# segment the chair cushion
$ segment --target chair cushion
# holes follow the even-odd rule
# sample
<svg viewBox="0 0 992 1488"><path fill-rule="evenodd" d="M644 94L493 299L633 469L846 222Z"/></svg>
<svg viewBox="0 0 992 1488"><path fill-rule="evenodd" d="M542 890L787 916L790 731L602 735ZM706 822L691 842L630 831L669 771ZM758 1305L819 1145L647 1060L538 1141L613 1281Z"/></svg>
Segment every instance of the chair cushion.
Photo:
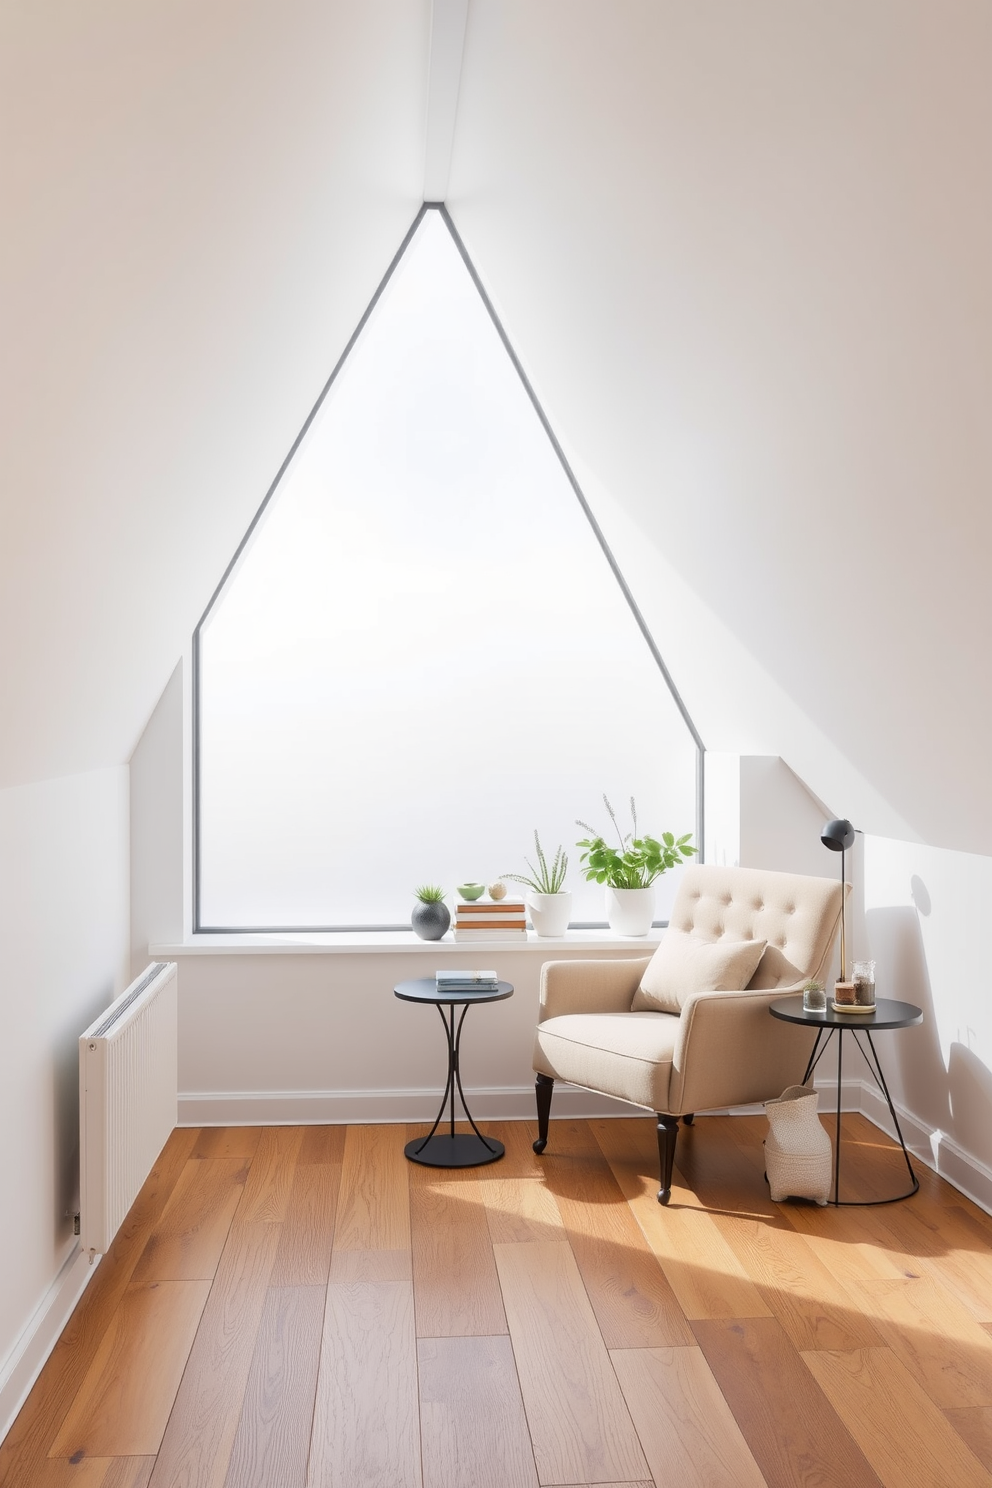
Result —
<svg viewBox="0 0 992 1488"><path fill-rule="evenodd" d="M673 1055L680 1027L679 1018L655 1012L621 1012L616 1013L570 1014L549 1018L538 1026L534 1052L534 1068L542 1073L658 1111L666 1111Z"/></svg>
<svg viewBox="0 0 992 1488"><path fill-rule="evenodd" d="M755 972L766 946L765 940L705 941L678 930L668 929L644 973L631 1005L632 1011L651 1010L679 1014L687 997L695 993L718 991L737 991L745 988Z"/></svg>

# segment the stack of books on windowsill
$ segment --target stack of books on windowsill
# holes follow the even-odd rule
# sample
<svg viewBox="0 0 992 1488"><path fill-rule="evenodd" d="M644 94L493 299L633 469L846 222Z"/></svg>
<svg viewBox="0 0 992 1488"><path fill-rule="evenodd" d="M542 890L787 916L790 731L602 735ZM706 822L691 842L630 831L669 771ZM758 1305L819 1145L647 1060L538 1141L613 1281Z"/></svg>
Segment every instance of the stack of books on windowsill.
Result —
<svg viewBox="0 0 992 1488"><path fill-rule="evenodd" d="M482 940L515 941L526 940L526 907L523 901L502 900L494 902L460 902L455 906L454 941Z"/></svg>
<svg viewBox="0 0 992 1488"><path fill-rule="evenodd" d="M498 991L498 976L496 970L438 970L436 974L436 983L438 992L450 993Z"/></svg>

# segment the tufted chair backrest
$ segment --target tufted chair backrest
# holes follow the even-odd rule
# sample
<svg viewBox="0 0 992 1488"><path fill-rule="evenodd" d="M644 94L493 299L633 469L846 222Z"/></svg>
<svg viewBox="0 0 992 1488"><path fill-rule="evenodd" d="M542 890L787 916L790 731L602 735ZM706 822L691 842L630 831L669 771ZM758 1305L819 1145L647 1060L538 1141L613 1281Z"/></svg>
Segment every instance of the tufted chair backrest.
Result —
<svg viewBox="0 0 992 1488"><path fill-rule="evenodd" d="M841 918L841 883L837 880L756 869L691 864L685 868L670 918L670 927L711 943L725 936L731 941L762 939L768 943L749 986L753 989L772 990L825 974Z"/></svg>

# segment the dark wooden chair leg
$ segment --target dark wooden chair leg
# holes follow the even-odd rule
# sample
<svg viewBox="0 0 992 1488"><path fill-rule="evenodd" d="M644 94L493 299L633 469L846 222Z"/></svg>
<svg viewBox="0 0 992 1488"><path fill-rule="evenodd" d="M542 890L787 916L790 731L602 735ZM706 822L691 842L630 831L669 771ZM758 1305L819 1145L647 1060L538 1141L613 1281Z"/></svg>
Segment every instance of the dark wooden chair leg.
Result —
<svg viewBox="0 0 992 1488"><path fill-rule="evenodd" d="M694 1119L694 1113L685 1113L681 1119L684 1125L688 1126L692 1126Z"/></svg>
<svg viewBox="0 0 992 1488"><path fill-rule="evenodd" d="M533 1144L533 1151L539 1155L543 1153L547 1144L550 1112L554 1083L554 1079L542 1073L537 1073L535 1085L539 1135L537 1140Z"/></svg>
<svg viewBox="0 0 992 1488"><path fill-rule="evenodd" d="M658 1114L657 1119L661 1180L661 1185L657 1197L660 1204L667 1205L671 1196L671 1183L679 1124L679 1117Z"/></svg>

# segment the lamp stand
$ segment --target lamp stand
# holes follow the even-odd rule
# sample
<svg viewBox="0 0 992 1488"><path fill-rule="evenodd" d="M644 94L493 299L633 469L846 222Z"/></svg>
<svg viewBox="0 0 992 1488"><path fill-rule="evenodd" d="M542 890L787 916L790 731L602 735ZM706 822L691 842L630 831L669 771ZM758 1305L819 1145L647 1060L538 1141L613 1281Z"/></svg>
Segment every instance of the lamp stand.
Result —
<svg viewBox="0 0 992 1488"><path fill-rule="evenodd" d="M840 971L840 982L846 982L846 866L845 862L846 852L843 847L841 851L842 869L842 895L841 918L841 948Z"/></svg>
<svg viewBox="0 0 992 1488"><path fill-rule="evenodd" d="M832 851L841 851L841 924L840 979L835 983L833 1007L841 1012L855 1003L854 984L847 981L846 926L846 848L854 844L856 833L850 821L843 819L835 819L826 823L821 834L821 842Z"/></svg>

